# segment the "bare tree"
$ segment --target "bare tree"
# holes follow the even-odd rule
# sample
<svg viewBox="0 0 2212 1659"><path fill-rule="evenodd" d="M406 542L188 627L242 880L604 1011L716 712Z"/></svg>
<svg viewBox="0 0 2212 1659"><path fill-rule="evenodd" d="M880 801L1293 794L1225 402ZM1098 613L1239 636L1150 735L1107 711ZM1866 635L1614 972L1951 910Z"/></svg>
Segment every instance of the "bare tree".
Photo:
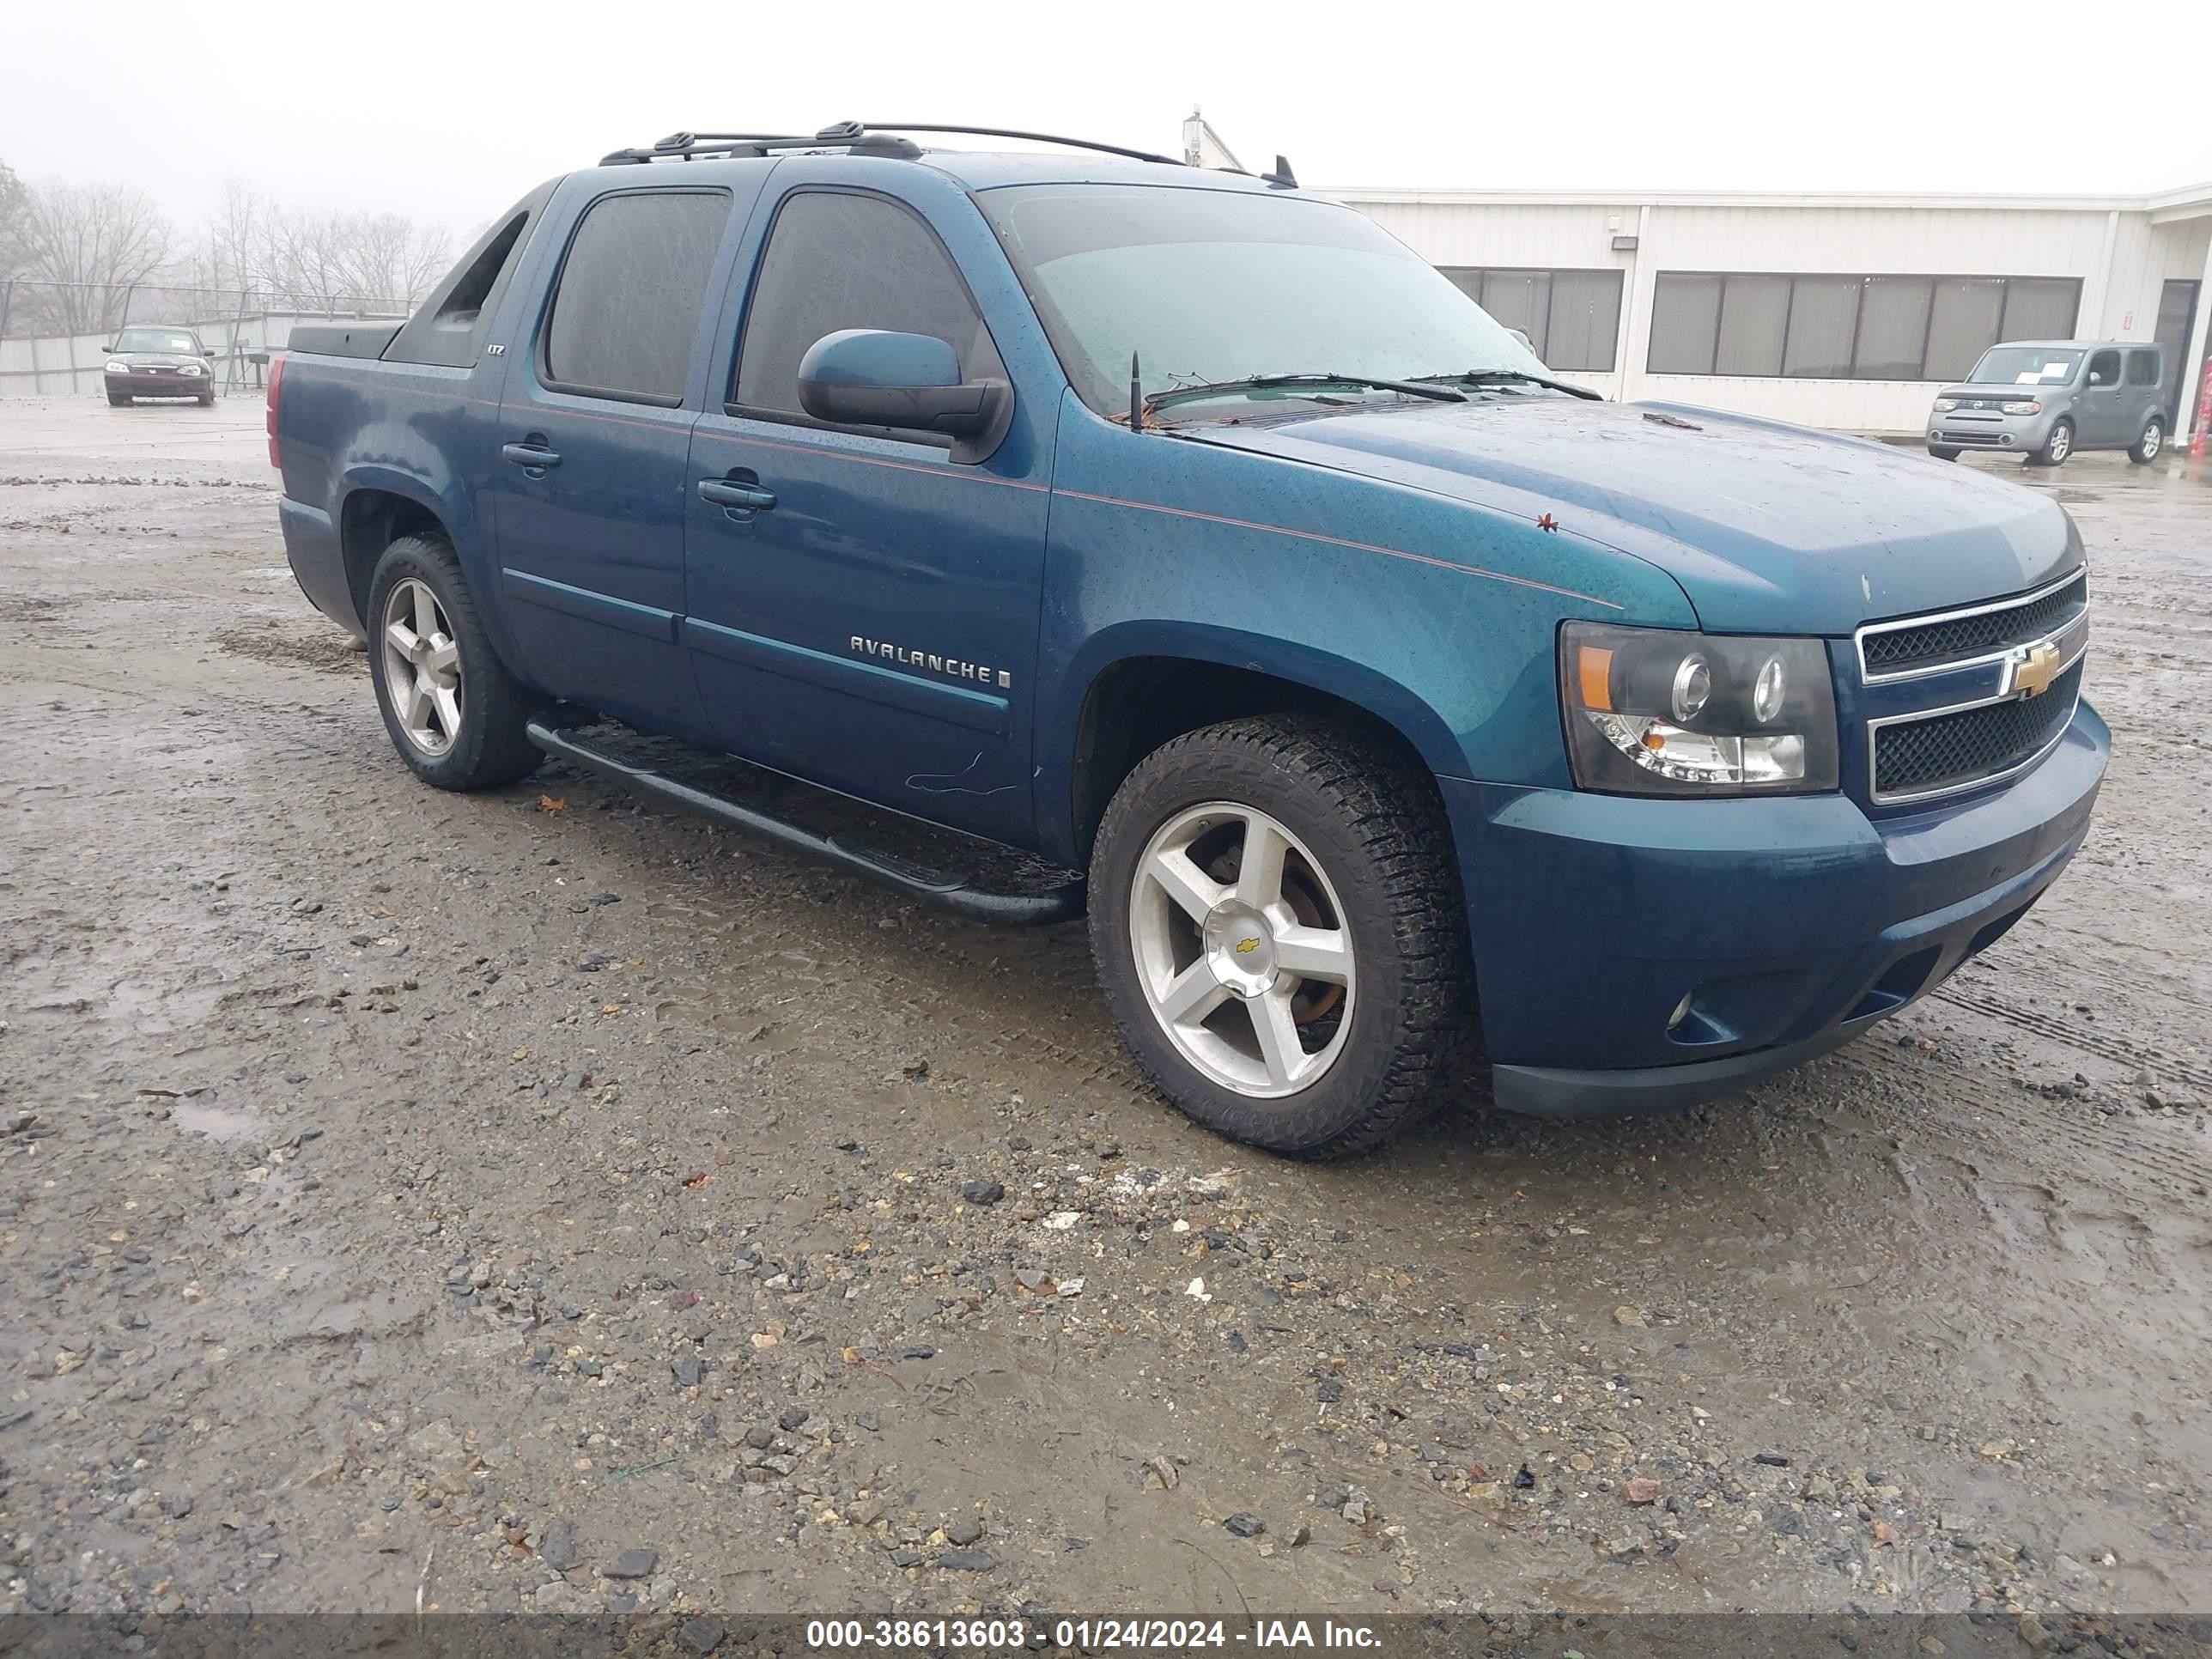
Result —
<svg viewBox="0 0 2212 1659"><path fill-rule="evenodd" d="M123 320L131 288L145 282L167 261L173 232L152 197L133 185L118 183L71 185L49 183L32 189L26 218L28 257L24 275L54 286L34 289L37 301L59 331L73 334L110 331Z"/></svg>
<svg viewBox="0 0 2212 1659"><path fill-rule="evenodd" d="M16 174L3 163L0 161L0 280L18 275L27 258L27 228L29 193Z"/></svg>
<svg viewBox="0 0 2212 1659"><path fill-rule="evenodd" d="M234 178L227 181L215 207L203 222L188 255L186 268L191 286L240 294L257 284L271 205L251 186Z"/></svg>
<svg viewBox="0 0 2212 1659"><path fill-rule="evenodd" d="M323 213L297 207L276 208L241 201L232 204L241 229L235 240L251 250L244 264L251 285L270 295L275 302L309 309L349 312L406 310L424 295L447 264L450 245L447 232L397 214Z"/></svg>

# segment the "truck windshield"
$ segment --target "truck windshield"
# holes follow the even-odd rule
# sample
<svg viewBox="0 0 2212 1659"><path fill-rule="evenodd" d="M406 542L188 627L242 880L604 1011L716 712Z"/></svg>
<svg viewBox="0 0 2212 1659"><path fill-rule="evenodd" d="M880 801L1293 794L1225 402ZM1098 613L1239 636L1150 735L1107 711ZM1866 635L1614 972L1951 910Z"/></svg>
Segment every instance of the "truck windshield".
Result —
<svg viewBox="0 0 2212 1659"><path fill-rule="evenodd" d="M1069 380L1091 408L1112 416L1127 410L1131 356L1140 359L1144 394L1277 375L1328 375L1387 381L1487 370L1544 373L1534 353L1441 274L1360 213L1310 198L1200 188L1101 185L1003 186L978 193L983 210L1036 305ZM1400 395L1334 385L1325 392L1284 386L1223 390L1216 398L1178 400L1177 413L1216 418L1254 398L1354 400Z"/></svg>
<svg viewBox="0 0 2212 1659"><path fill-rule="evenodd" d="M2043 347L1999 345L1986 351L1968 378L1968 383L1987 385L2059 385L2069 381L2082 356L2081 351Z"/></svg>
<svg viewBox="0 0 2212 1659"><path fill-rule="evenodd" d="M119 337L115 349L120 352L199 356L193 336L182 331L152 327L137 327L125 330Z"/></svg>

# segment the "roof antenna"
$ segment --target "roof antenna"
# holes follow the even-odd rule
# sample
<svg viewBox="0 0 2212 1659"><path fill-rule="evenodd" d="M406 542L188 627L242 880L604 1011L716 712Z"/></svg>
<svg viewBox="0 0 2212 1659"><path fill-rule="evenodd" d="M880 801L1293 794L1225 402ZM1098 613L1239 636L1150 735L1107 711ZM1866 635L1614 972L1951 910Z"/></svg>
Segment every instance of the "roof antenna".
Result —
<svg viewBox="0 0 2212 1659"><path fill-rule="evenodd" d="M1272 186L1280 188L1297 188L1297 183L1286 157L1279 153L1275 157L1273 170L1261 176L1264 182Z"/></svg>
<svg viewBox="0 0 2212 1659"><path fill-rule="evenodd" d="M1144 403L1138 354L1133 350L1130 375L1128 418L1129 428L1133 432L1141 430L1144 418Z"/></svg>

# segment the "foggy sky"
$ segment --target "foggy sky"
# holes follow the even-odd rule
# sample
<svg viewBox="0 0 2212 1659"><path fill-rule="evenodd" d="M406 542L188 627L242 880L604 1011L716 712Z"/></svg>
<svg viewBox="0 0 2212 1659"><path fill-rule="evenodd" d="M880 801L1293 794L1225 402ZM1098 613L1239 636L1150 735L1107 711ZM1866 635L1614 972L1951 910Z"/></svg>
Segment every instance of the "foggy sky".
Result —
<svg viewBox="0 0 2212 1659"><path fill-rule="evenodd" d="M135 179L189 222L233 177L281 198L331 207L403 210L469 232L538 181L679 128L810 131L842 118L961 120L1066 132L1175 153L1181 118L1195 101L1249 167L1285 152L1305 184L1494 188L1975 191L2031 193L2152 191L2212 176L2212 4L2127 11L2021 0L1968 10L1923 3L1707 4L1691 0L1353 4L921 3L540 3L528 8L399 0L356 7L240 1L198 8L117 0L40 8L17 0L0 23L0 157L27 179ZM2096 60L2102 38L2124 68Z"/></svg>

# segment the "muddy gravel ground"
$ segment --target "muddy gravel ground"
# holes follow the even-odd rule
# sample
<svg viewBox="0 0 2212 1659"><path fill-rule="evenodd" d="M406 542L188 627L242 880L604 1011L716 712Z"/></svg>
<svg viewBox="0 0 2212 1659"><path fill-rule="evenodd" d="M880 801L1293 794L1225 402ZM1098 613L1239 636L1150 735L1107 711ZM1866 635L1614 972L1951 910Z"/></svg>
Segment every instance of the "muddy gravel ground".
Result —
<svg viewBox="0 0 2212 1659"><path fill-rule="evenodd" d="M1312 1168L1240 1150L1188 1125L1140 1085L1100 1008L1080 928L1005 934L945 917L556 768L504 794L459 799L419 787L388 749L358 651L301 599L285 567L256 401L212 409L0 402L0 1591L9 1611L607 1610L744 1611L1632 1609L2204 1610L2212 1607L2212 971L2211 477L2094 456L2022 481L2060 495L2093 550L2100 612L2088 684L2118 741L2100 817L2071 872L2021 927L1937 994L1834 1056L1693 1115L1573 1127L1500 1118L1480 1093L1381 1156Z"/></svg>

